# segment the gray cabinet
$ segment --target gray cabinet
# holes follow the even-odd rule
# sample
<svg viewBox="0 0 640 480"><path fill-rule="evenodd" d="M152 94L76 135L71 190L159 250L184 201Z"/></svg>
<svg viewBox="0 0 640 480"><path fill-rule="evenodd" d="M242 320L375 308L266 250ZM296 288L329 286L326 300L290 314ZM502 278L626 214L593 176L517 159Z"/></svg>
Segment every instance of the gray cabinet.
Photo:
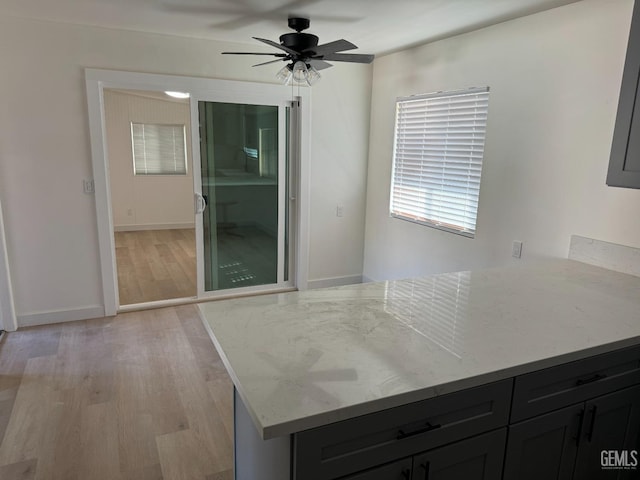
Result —
<svg viewBox="0 0 640 480"><path fill-rule="evenodd" d="M581 402L633 385L640 384L640 348L632 347L564 364L516 377L514 387L513 404L511 412L511 423L515 423L527 418Z"/></svg>
<svg viewBox="0 0 640 480"><path fill-rule="evenodd" d="M358 417L294 434L293 442L294 480L331 480L365 470L371 467L420 453L507 425L512 391L512 379L501 381Z"/></svg>
<svg viewBox="0 0 640 480"><path fill-rule="evenodd" d="M569 407L522 422L509 427L509 436L505 464L504 480L572 480L578 446L577 442L584 414L584 408L582 404Z"/></svg>
<svg viewBox="0 0 640 480"><path fill-rule="evenodd" d="M618 469L603 469L601 463L602 451L628 452L639 449L638 438L640 430L640 386L636 386L527 420L510 426L505 465L504 480L531 480L543 478L553 480L602 480L613 479L620 480L640 477L640 470Z"/></svg>
<svg viewBox="0 0 640 480"><path fill-rule="evenodd" d="M342 480L411 480L411 475L412 461L410 457L396 462L370 469L360 473L343 478Z"/></svg>
<svg viewBox="0 0 640 480"><path fill-rule="evenodd" d="M640 464L635 471L622 469L604 470L601 464L601 456L603 451L629 452L633 450L640 450L639 434L640 430L640 385L597 398L586 403L584 424L579 447L574 478L582 480L629 479L640 478Z"/></svg>
<svg viewBox="0 0 640 480"><path fill-rule="evenodd" d="M343 478L339 480L454 480L458 479L471 480L501 480L502 472L502 465L506 440L506 427L498 430L457 442L411 457L363 471Z"/></svg>
<svg viewBox="0 0 640 480"><path fill-rule="evenodd" d="M620 94L607 180L607 184L611 186L634 188L640 188L640 91L639 87L640 71L640 2L636 1L634 8L626 58Z"/></svg>
<svg viewBox="0 0 640 480"><path fill-rule="evenodd" d="M413 460L413 473L412 480L452 480L456 479L473 480L500 480L502 475L502 467L506 437L506 427L499 430L481 435L449 445L415 456Z"/></svg>
<svg viewBox="0 0 640 480"><path fill-rule="evenodd" d="M278 476L295 480L624 480L640 479L640 466L623 469L602 469L602 451L627 452L627 459L632 461L631 452L640 450L640 346L636 345L456 392L295 433L284 447L291 456L291 476Z"/></svg>

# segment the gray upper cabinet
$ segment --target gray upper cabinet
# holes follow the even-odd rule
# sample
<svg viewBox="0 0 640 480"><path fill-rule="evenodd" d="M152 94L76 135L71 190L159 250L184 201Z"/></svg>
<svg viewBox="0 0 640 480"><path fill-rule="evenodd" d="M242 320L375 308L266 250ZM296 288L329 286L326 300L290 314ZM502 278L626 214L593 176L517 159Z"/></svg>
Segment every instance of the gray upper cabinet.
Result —
<svg viewBox="0 0 640 480"><path fill-rule="evenodd" d="M640 91L639 87L640 73L640 1L635 1L624 70L614 133L607 180L609 186L633 188L640 188Z"/></svg>

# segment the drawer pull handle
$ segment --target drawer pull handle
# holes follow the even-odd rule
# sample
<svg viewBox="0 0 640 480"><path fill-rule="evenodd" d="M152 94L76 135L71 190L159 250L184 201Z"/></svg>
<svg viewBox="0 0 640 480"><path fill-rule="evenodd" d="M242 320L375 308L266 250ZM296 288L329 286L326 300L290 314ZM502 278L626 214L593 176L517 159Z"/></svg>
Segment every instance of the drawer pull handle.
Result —
<svg viewBox="0 0 640 480"><path fill-rule="evenodd" d="M411 473L409 469L403 469L401 473L404 480L410 480L410 477Z"/></svg>
<svg viewBox="0 0 640 480"><path fill-rule="evenodd" d="M428 422L427 422L425 427L412 432L404 432L403 430L399 430L397 436L397 440L401 440L406 438L424 433L440 428L442 424L436 424L434 425Z"/></svg>
<svg viewBox="0 0 640 480"><path fill-rule="evenodd" d="M596 374L592 376L584 379L578 379L576 382L576 386L580 386L598 381L603 379L607 377L607 375L605 374Z"/></svg>
<svg viewBox="0 0 640 480"><path fill-rule="evenodd" d="M591 411L591 417L589 430L587 434L587 439L590 443L592 441L595 424L596 417L597 413L597 406L594 405Z"/></svg>
<svg viewBox="0 0 640 480"><path fill-rule="evenodd" d="M580 413L578 415L578 423L577 432L575 436L573 437L576 441L576 446L579 446L580 442L580 439L582 435L583 424L584 422L585 411L583 408Z"/></svg>

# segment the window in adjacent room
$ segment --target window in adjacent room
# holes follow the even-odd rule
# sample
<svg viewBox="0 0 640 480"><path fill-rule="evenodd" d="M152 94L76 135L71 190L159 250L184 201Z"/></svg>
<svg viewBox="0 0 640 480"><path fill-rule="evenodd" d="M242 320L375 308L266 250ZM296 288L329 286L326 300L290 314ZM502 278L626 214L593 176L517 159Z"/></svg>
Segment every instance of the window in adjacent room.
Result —
<svg viewBox="0 0 640 480"><path fill-rule="evenodd" d="M131 127L134 167L134 175L186 175L187 171L186 162L186 142L184 125L149 124L132 122Z"/></svg>
<svg viewBox="0 0 640 480"><path fill-rule="evenodd" d="M488 86L458 91L437 93L400 98L396 102L396 117L390 207L391 216L470 237L475 235L479 193L485 138L489 92Z"/></svg>

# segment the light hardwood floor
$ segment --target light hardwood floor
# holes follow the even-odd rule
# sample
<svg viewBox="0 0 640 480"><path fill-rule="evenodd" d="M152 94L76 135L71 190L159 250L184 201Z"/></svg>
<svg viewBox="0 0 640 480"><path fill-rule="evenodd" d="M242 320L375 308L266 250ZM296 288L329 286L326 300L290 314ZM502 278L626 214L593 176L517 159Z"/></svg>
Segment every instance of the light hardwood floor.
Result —
<svg viewBox="0 0 640 480"><path fill-rule="evenodd" d="M115 232L116 257L120 305L127 305L167 299L191 297L196 296L196 250L194 229L171 229L122 232Z"/></svg>
<svg viewBox="0 0 640 480"><path fill-rule="evenodd" d="M233 464L232 384L198 316L195 305L122 314L116 317L29 328L7 334L0 345L0 480L122 480L173 479L231 480Z"/></svg>

